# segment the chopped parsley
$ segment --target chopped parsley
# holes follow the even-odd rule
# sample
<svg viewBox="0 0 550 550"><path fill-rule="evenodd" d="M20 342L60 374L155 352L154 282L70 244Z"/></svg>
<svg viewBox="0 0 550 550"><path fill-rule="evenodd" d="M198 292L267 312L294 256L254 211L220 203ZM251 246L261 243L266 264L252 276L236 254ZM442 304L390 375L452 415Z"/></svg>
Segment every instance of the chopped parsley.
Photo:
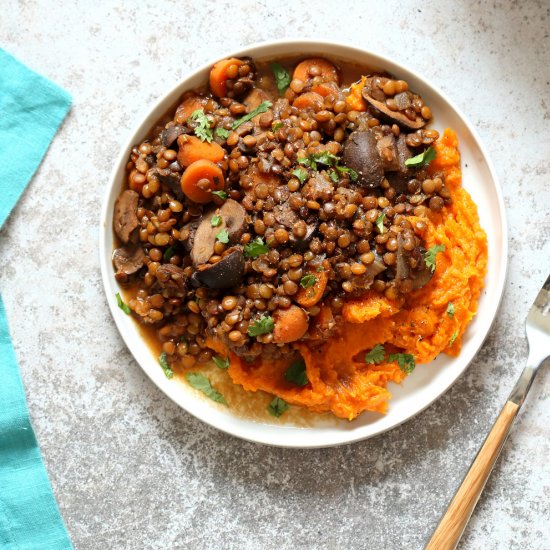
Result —
<svg viewBox="0 0 550 550"><path fill-rule="evenodd" d="M377 218L375 223L381 235L385 232L384 220L385 220L386 215L383 211Z"/></svg>
<svg viewBox="0 0 550 550"><path fill-rule="evenodd" d="M455 331L451 336L449 343L449 346L453 345L453 344L458 336L458 331Z"/></svg>
<svg viewBox="0 0 550 550"><path fill-rule="evenodd" d="M217 367L221 369L225 369L229 368L230 365L229 358L222 358L218 356L213 356L213 361Z"/></svg>
<svg viewBox="0 0 550 550"><path fill-rule="evenodd" d="M175 250L173 246L170 246L170 247L166 249L163 255L163 259L166 261L169 261L175 254Z"/></svg>
<svg viewBox="0 0 550 550"><path fill-rule="evenodd" d="M258 114L266 112L272 105L272 103L268 101L264 101L255 109L249 113L238 119L233 122L232 129L234 130L241 126L241 125L255 117Z"/></svg>
<svg viewBox="0 0 550 550"><path fill-rule="evenodd" d="M225 200L229 197L228 196L227 192L221 190L219 191L213 191L212 194L213 195L223 200Z"/></svg>
<svg viewBox="0 0 550 550"><path fill-rule="evenodd" d="M223 229L225 230L220 231L216 236L216 239L220 242L224 244L227 244L229 241L229 236L227 230Z"/></svg>
<svg viewBox="0 0 550 550"><path fill-rule="evenodd" d="M308 172L302 168L298 166L294 171L290 172L299 180L300 184L304 183L308 176Z"/></svg>
<svg viewBox="0 0 550 550"><path fill-rule="evenodd" d="M365 363L370 364L378 364L382 362L385 356L385 350L382 344L376 344L365 356Z"/></svg>
<svg viewBox="0 0 550 550"><path fill-rule="evenodd" d="M269 252L269 247L266 245L261 237L257 237L254 241L252 241L244 246L244 252L245 256L251 258L255 258L262 254Z"/></svg>
<svg viewBox="0 0 550 550"><path fill-rule="evenodd" d="M307 385L309 381L307 377L306 370L306 366L304 360L300 359L292 363L285 373L284 378L288 381L293 383L299 386L303 386Z"/></svg>
<svg viewBox="0 0 550 550"><path fill-rule="evenodd" d="M426 252L424 257L426 266L431 269L432 274L436 270L436 257L437 253L446 251L446 246L442 244L438 244L440 245L435 245L429 248Z"/></svg>
<svg viewBox="0 0 550 550"><path fill-rule="evenodd" d="M305 289L306 288L312 287L316 284L317 280L316 276L312 274L307 274L302 277L300 281L300 286Z"/></svg>
<svg viewBox="0 0 550 550"><path fill-rule="evenodd" d="M432 147L428 147L425 151L409 159L405 160L405 165L409 167L419 168L426 166L435 159L437 155L436 150Z"/></svg>
<svg viewBox="0 0 550 550"><path fill-rule="evenodd" d="M132 314L131 313L131 310L129 306L122 300L120 293L117 292L115 295L118 307L128 315Z"/></svg>
<svg viewBox="0 0 550 550"><path fill-rule="evenodd" d="M279 129L283 127L283 122L272 123L272 131L277 131Z"/></svg>
<svg viewBox="0 0 550 550"><path fill-rule="evenodd" d="M218 127L217 129L216 127L216 135L221 138L223 139L227 139L229 137L230 131L222 127Z"/></svg>
<svg viewBox="0 0 550 550"><path fill-rule="evenodd" d="M274 329L274 319L270 316L264 315L257 319L249 325L248 330L248 335L252 337L256 337L265 334L271 333Z"/></svg>
<svg viewBox="0 0 550 550"><path fill-rule="evenodd" d="M288 411L289 406L284 400L276 396L270 403L267 408L268 412L273 416L279 418L287 409Z"/></svg>
<svg viewBox="0 0 550 550"><path fill-rule="evenodd" d="M397 362L401 370L407 374L412 373L415 367L415 357L411 354L402 353L393 354L389 355L388 360Z"/></svg>
<svg viewBox="0 0 550 550"><path fill-rule="evenodd" d="M221 216L216 214L211 219L211 226L214 227L218 227L222 222L222 220Z"/></svg>
<svg viewBox="0 0 550 550"><path fill-rule="evenodd" d="M358 177L358 175L356 171L350 168L336 164L334 167L336 171L343 175L347 174L352 182L353 182L357 181Z"/></svg>
<svg viewBox="0 0 550 550"><path fill-rule="evenodd" d="M209 144L213 138L213 133L210 127L210 121L205 114L203 109L197 109L191 114L187 120L187 122L192 121L198 122L194 129L195 135L202 141L207 141Z"/></svg>
<svg viewBox="0 0 550 550"><path fill-rule="evenodd" d="M454 317L455 312L455 308L453 303L451 302L449 302L447 306L446 312L449 317L452 318Z"/></svg>
<svg viewBox="0 0 550 550"><path fill-rule="evenodd" d="M227 405L226 401L222 394L215 390L212 386L209 379L201 373L186 373L186 379L191 386L205 394L208 397L213 400L222 404Z"/></svg>
<svg viewBox="0 0 550 550"><path fill-rule="evenodd" d="M275 77L276 85L280 95L283 95L289 85L291 81L291 77L284 67L278 63L272 63L270 67Z"/></svg>
<svg viewBox="0 0 550 550"><path fill-rule="evenodd" d="M161 366L166 377L166 378L171 379L174 375L174 373L170 365L167 360L167 356L166 352L162 352L159 357L159 361L160 365Z"/></svg>
<svg viewBox="0 0 550 550"><path fill-rule="evenodd" d="M329 176L331 180L335 183L338 183L340 179L339 175L337 174L339 173L334 170L332 170L329 172Z"/></svg>

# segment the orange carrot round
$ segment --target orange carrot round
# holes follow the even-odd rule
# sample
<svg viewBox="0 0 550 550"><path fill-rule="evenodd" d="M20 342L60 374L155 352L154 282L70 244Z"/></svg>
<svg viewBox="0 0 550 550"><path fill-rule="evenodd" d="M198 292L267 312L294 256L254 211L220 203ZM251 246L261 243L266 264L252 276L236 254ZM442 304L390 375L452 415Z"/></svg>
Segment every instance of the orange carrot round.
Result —
<svg viewBox="0 0 550 550"><path fill-rule="evenodd" d="M224 180L223 173L220 167L210 160L201 159L195 161L186 168L181 178L181 188L183 193L191 200L197 203L205 204L212 201L212 191L224 190Z"/></svg>
<svg viewBox="0 0 550 550"><path fill-rule="evenodd" d="M312 273L315 278L315 282L312 286L305 288L300 288L294 300L303 307L308 308L313 306L319 302L323 296L328 282L329 277L328 272L326 270Z"/></svg>
<svg viewBox="0 0 550 550"><path fill-rule="evenodd" d="M298 79L304 82L315 76L321 76L326 80L332 80L339 83L340 79L340 75L336 66L329 61L323 58L310 58L304 60L298 64L294 70L293 79Z"/></svg>
<svg viewBox="0 0 550 550"><path fill-rule="evenodd" d="M317 93L313 92L307 92L298 96L293 102L293 106L303 110L307 109L311 109L316 112L322 109L324 104L323 97Z"/></svg>
<svg viewBox="0 0 550 550"><path fill-rule="evenodd" d="M218 62L212 67L209 78L210 88L213 94L219 97L225 97L227 93L227 81L230 76L228 76L228 70L233 71L230 67L234 66L238 67L242 65L243 61L237 58L228 58L230 59L225 59Z"/></svg>
<svg viewBox="0 0 550 550"><path fill-rule="evenodd" d="M274 318L275 326L273 332L273 338L276 343L287 343L295 341L301 338L308 331L308 314L301 308L292 304L288 309L283 309L277 310L274 314Z"/></svg>
<svg viewBox="0 0 550 550"><path fill-rule="evenodd" d="M225 152L221 146L215 142L210 143L201 141L200 139L194 136L183 135L178 137L178 142L179 150L177 156L178 163L183 167L189 166L189 165L198 160L204 159L216 163L223 160Z"/></svg>

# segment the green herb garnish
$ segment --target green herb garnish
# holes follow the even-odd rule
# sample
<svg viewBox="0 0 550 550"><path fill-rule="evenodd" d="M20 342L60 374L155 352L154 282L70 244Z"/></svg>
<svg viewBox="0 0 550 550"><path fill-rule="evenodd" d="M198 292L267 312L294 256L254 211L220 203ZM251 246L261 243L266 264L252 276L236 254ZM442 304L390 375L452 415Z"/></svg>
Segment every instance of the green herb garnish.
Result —
<svg viewBox="0 0 550 550"><path fill-rule="evenodd" d="M455 312L455 308L453 303L451 302L449 302L447 306L446 312L449 317L452 318L454 317Z"/></svg>
<svg viewBox="0 0 550 550"><path fill-rule="evenodd" d="M249 326L247 331L248 335L252 337L256 337L265 334L271 333L274 329L274 319L270 316L264 315L257 319L251 324Z"/></svg>
<svg viewBox="0 0 550 550"><path fill-rule="evenodd" d="M261 237L257 237L254 241L252 241L244 246L244 252L245 256L251 258L255 258L262 254L269 252L269 247L266 245Z"/></svg>
<svg viewBox="0 0 550 550"><path fill-rule="evenodd" d="M227 139L229 137L230 131L222 127L218 127L217 129L216 127L216 135L221 138L223 139Z"/></svg>
<svg viewBox="0 0 550 550"><path fill-rule="evenodd" d="M160 365L161 366L166 377L166 378L171 379L174 375L174 373L170 365L167 360L167 356L166 352L162 352L159 357L159 361Z"/></svg>
<svg viewBox="0 0 550 550"><path fill-rule="evenodd" d="M302 168L298 167L294 171L290 172L299 180L300 184L304 183L308 176L308 172Z"/></svg>
<svg viewBox="0 0 550 550"><path fill-rule="evenodd" d="M197 109L188 117L187 122L192 121L197 122L197 126L194 128L194 132L197 137L202 141L207 141L209 144L213 138L213 133L210 127L210 121L205 114L203 109Z"/></svg>
<svg viewBox="0 0 550 550"><path fill-rule="evenodd" d="M212 227L216 227L220 225L222 223L222 219L221 216L216 214L211 219L211 225Z"/></svg>
<svg viewBox="0 0 550 550"><path fill-rule="evenodd" d="M401 370L407 374L412 373L415 367L415 357L411 354L402 353L393 354L389 355L388 359L391 363L391 361L397 361L398 364Z"/></svg>
<svg viewBox="0 0 550 550"><path fill-rule="evenodd" d="M405 165L409 167L419 168L426 166L435 159L437 155L436 150L432 147L428 147L425 151L409 159L405 160Z"/></svg>
<svg viewBox="0 0 550 550"><path fill-rule="evenodd" d="M334 167L340 174L347 174L352 182L353 182L357 181L358 177L358 175L356 171L350 168L336 164Z"/></svg>
<svg viewBox="0 0 550 550"><path fill-rule="evenodd" d="M284 67L278 63L272 63L270 66L275 78L276 84L278 90L280 95L284 93L288 87L291 81L291 77Z"/></svg>
<svg viewBox="0 0 550 550"><path fill-rule="evenodd" d="M221 190L219 191L213 191L212 194L213 195L223 200L225 200L229 197L228 196L227 192Z"/></svg>
<svg viewBox="0 0 550 550"><path fill-rule="evenodd" d="M300 281L300 286L302 286L302 288L307 288L312 287L316 284L317 280L317 278L312 274L307 274L302 277Z"/></svg>
<svg viewBox="0 0 550 550"><path fill-rule="evenodd" d="M229 358L222 358L218 356L213 356L213 361L217 367L221 369L225 369L229 368L230 364Z"/></svg>
<svg viewBox="0 0 550 550"><path fill-rule="evenodd" d="M381 235L385 232L384 220L385 220L386 215L383 211L377 218L375 223Z"/></svg>
<svg viewBox="0 0 550 550"><path fill-rule="evenodd" d="M365 356L365 363L370 364L378 364L382 362L385 356L385 350L382 344L376 344Z"/></svg>
<svg viewBox="0 0 550 550"><path fill-rule="evenodd" d="M273 416L279 418L287 409L288 411L289 406L284 400L276 396L270 403L267 408L268 412Z"/></svg>
<svg viewBox="0 0 550 550"><path fill-rule="evenodd" d="M331 180L335 183L338 183L340 179L340 178L337 171L336 170L332 170L329 172L329 176Z"/></svg>
<svg viewBox="0 0 550 550"><path fill-rule="evenodd" d="M249 113L238 119L233 122L232 129L234 130L241 126L241 125L255 117L257 115L266 112L272 105L272 103L268 101L264 101L255 109Z"/></svg>
<svg viewBox="0 0 550 550"><path fill-rule="evenodd" d="M272 131L277 131L279 129L283 127L283 122L272 123Z"/></svg>
<svg viewBox="0 0 550 550"><path fill-rule="evenodd" d="M449 343L449 346L453 345L453 344L458 336L458 331L455 331L451 336Z"/></svg>
<svg viewBox="0 0 550 550"><path fill-rule="evenodd" d="M426 266L431 269L432 273L436 270L436 257L437 253L446 251L446 246L442 244L438 244L440 245L435 245L429 248L426 252L424 258Z"/></svg>
<svg viewBox="0 0 550 550"><path fill-rule="evenodd" d="M115 295L118 307L128 315L132 314L131 313L131 310L129 306L122 300L120 293L117 292Z"/></svg>
<svg viewBox="0 0 550 550"><path fill-rule="evenodd" d="M212 386L209 379L201 373L186 373L186 379L191 386L205 394L208 397L213 400L222 404L227 405L226 401L222 394L215 390Z"/></svg>
<svg viewBox="0 0 550 550"><path fill-rule="evenodd" d="M174 247L170 246L170 247L166 249L163 255L163 259L166 261L170 261L171 258L175 255L175 251Z"/></svg>
<svg viewBox="0 0 550 550"><path fill-rule="evenodd" d="M229 241L229 236L227 230L223 229L225 230L220 231L216 236L216 239L220 242L224 244L227 244Z"/></svg>
<svg viewBox="0 0 550 550"><path fill-rule="evenodd" d="M306 370L306 366L304 360L300 359L292 363L291 365L285 373L284 378L288 381L293 383L299 386L303 386L307 385L309 381L307 377Z"/></svg>

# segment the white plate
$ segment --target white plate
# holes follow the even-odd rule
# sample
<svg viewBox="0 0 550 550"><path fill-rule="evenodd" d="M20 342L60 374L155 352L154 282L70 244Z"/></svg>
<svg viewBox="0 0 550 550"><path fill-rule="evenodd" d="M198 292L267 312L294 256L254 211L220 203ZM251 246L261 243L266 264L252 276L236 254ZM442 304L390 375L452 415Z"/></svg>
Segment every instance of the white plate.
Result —
<svg viewBox="0 0 550 550"><path fill-rule="evenodd" d="M230 52L218 58L247 55L257 59L297 55L321 55L386 70L407 81L432 109L436 123L434 127L440 131L447 127L454 129L458 135L462 160L463 182L478 207L482 227L487 232L489 253L487 284L480 298L478 313L464 335L462 351L458 358L450 358L442 354L432 363L420 366L400 385L390 383L391 398L387 415L365 413L352 422L344 421L327 422L323 419L308 428L261 423L237 417L228 410L202 398L184 384L166 378L155 357L142 339L136 323L119 309L114 298L119 289L114 277L111 259L113 244L112 217L114 202L123 186L127 159L132 146L144 139L156 122L175 104L182 93L205 83L214 59L179 82L151 108L139 122L123 147L113 169L103 202L100 225L100 259L104 286L113 317L125 342L139 364L155 384L169 397L184 409L203 421L223 431L247 440L278 446L302 448L332 446L368 438L397 426L419 413L445 392L465 370L481 346L489 331L500 303L507 271L507 232L502 194L496 180L495 172L472 126L454 105L443 93L417 74L384 56L341 44L301 40L264 43L235 52Z"/></svg>

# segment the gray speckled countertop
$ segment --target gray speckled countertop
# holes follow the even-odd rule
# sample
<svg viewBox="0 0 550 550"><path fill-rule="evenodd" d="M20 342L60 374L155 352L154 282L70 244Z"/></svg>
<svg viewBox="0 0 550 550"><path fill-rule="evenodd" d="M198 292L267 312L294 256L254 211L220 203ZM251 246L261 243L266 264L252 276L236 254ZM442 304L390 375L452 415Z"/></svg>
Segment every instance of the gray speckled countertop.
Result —
<svg viewBox="0 0 550 550"><path fill-rule="evenodd" d="M523 326L526 312L550 268L550 109L550 5L543 1L401 1L332 3L259 0L138 3L101 0L80 3L10 0L0 20L0 45L71 92L75 104L34 179L0 234L0 287L6 306L32 418L57 499L76 549L135 548L347 549L419 549L431 532L515 381L526 354ZM97 236L100 205L112 163L136 116L186 71L227 51L259 40L295 36L340 40L387 53L427 76L448 93L474 123L496 167L504 192L510 229L510 269L503 304L489 339L464 376L434 405L404 425L373 439L338 448L303 451L262 447L219 433L179 409L153 386L126 350L108 311L100 279ZM549 370L540 373L460 546L465 549L550 548Z"/></svg>

